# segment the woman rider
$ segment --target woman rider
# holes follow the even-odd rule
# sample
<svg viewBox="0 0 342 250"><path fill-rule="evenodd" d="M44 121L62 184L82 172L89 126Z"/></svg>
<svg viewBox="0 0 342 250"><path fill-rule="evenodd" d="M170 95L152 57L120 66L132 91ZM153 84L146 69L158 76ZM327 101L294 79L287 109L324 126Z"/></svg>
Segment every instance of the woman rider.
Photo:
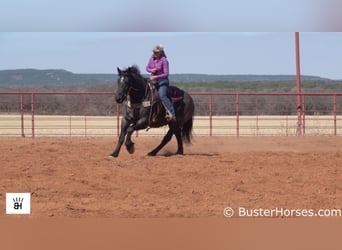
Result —
<svg viewBox="0 0 342 250"><path fill-rule="evenodd" d="M158 86L158 90L159 96L167 112L166 117L167 121L174 121L176 120L174 107L170 100L167 96L167 92L169 87L169 78L168 80L169 72L169 65L163 46L159 44L154 47L152 56L150 58L146 67L147 72L151 73L150 80L157 81Z"/></svg>

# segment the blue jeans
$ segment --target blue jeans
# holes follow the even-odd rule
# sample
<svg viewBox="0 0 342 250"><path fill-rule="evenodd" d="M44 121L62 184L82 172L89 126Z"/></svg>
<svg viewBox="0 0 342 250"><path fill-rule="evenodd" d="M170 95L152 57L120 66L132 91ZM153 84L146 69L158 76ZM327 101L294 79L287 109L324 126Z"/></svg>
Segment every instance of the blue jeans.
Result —
<svg viewBox="0 0 342 250"><path fill-rule="evenodd" d="M167 96L168 89L169 85L169 80L166 78L158 81L159 90L158 88L158 90L159 96L162 102L167 109L171 114L171 115L175 116L175 111L173 105L170 100Z"/></svg>

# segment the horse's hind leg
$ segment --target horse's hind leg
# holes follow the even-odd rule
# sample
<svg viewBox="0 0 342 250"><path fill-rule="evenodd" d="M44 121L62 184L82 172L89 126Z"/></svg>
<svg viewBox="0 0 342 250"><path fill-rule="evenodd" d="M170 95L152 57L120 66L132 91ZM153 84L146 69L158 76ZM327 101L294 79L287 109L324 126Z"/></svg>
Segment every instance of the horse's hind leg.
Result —
<svg viewBox="0 0 342 250"><path fill-rule="evenodd" d="M182 129L178 128L176 129L175 129L174 133L176 137L177 141L177 144L178 148L176 154L181 154L182 156L183 152L183 143L181 134L181 130Z"/></svg>
<svg viewBox="0 0 342 250"><path fill-rule="evenodd" d="M172 137L174 132L173 131L170 127L167 133L164 137L160 144L161 145L158 145L155 149L148 153L148 156L155 156L166 144L170 141Z"/></svg>

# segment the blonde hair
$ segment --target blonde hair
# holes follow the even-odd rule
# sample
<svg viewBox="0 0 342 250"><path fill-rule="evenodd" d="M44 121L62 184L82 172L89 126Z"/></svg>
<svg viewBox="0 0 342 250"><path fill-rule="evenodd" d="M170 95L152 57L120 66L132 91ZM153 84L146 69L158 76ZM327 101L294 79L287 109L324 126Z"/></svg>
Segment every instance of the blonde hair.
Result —
<svg viewBox="0 0 342 250"><path fill-rule="evenodd" d="M164 50L165 49L161 50L161 56L167 58L166 54Z"/></svg>

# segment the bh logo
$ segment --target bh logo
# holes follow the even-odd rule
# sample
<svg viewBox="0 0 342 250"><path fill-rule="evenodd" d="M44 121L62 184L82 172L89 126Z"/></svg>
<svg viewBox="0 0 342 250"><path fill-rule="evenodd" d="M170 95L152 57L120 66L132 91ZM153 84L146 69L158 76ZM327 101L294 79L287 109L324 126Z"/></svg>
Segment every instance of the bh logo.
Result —
<svg viewBox="0 0 342 250"><path fill-rule="evenodd" d="M31 210L30 201L30 193L6 193L6 214L30 214Z"/></svg>
<svg viewBox="0 0 342 250"><path fill-rule="evenodd" d="M17 210L19 209L22 210L22 205L24 198L20 197L15 197L17 198L13 198L14 205L14 209Z"/></svg>

